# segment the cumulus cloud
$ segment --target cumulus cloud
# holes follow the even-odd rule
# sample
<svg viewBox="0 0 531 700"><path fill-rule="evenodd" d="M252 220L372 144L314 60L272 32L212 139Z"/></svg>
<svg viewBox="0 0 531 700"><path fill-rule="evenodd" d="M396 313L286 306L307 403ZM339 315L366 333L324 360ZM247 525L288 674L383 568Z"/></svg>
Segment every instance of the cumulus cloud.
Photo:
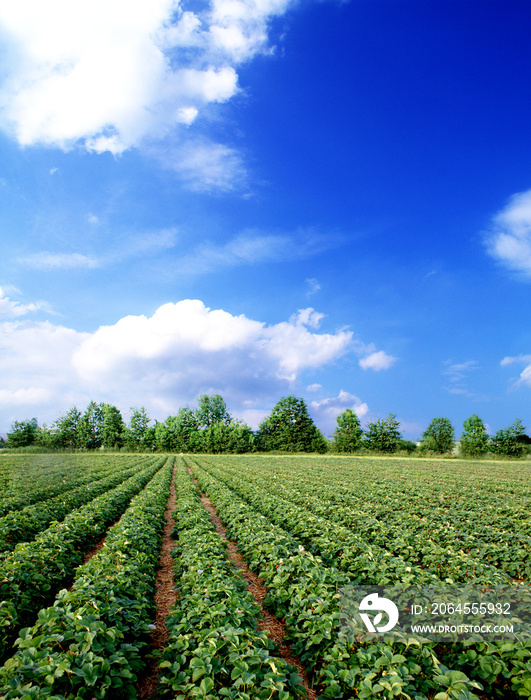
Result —
<svg viewBox="0 0 531 700"><path fill-rule="evenodd" d="M342 413L347 409L352 409L362 421L369 412L369 408L367 404L361 401L357 396L353 395L348 392L341 390L337 397L327 398L320 401L312 401L309 406L310 411L315 420L327 436L332 435L337 425L337 416Z"/></svg>
<svg viewBox="0 0 531 700"><path fill-rule="evenodd" d="M72 362L84 380L116 383L117 387L133 378L137 381L147 377L158 382L159 377L171 392L171 387L187 385L188 391L195 394L217 384L226 391L238 390L243 396L247 384L266 381L278 386L295 380L300 373L307 369L323 366L346 353L352 337L350 332L342 331L335 334L313 333L304 322L305 317L311 323L313 310L302 310L294 319L269 326L241 315L234 316L222 310L211 310L197 299L162 305L151 318L144 316L127 316L114 325L99 328L75 353Z"/></svg>
<svg viewBox="0 0 531 700"><path fill-rule="evenodd" d="M0 30L5 48L3 56L3 82L0 89L0 125L23 145L43 144L68 148L79 142L89 150L117 154L148 139L164 137L171 129L190 126L208 104L227 101L239 91L237 67L259 53L268 53L268 22L272 17L284 13L290 0L212 0L196 11L183 11L178 0L77 0L73 2L66 0L20 0L15 3L3 2L0 6Z"/></svg>
<svg viewBox="0 0 531 700"><path fill-rule="evenodd" d="M381 350L379 351L372 352L359 360L360 367L365 370L370 369L374 371L380 371L389 369L396 361L397 358L390 355Z"/></svg>
<svg viewBox="0 0 531 700"><path fill-rule="evenodd" d="M508 203L493 219L492 224L485 238L488 253L506 268L525 277L531 277L531 190L521 193L515 194Z"/></svg>
<svg viewBox="0 0 531 700"><path fill-rule="evenodd" d="M222 310L208 308L202 301L189 299L162 305L151 316L139 315L125 316L113 324L82 333L61 325L30 320L27 315L38 309L38 305L20 305L2 294L0 304L5 320L0 325L0 362L3 369L0 385L0 417L5 431L14 419L36 416L47 423L75 404L82 408L92 399L116 404L124 414L132 405L145 405L153 418L164 419L203 393L219 393L223 395L233 414L248 421L255 427L267 415L270 405L283 395L294 392L306 373L324 369L350 353L358 353L352 331L344 330L328 333L319 330L323 315L311 307L300 310L286 321L270 324ZM337 398L312 402L312 411L323 426L330 426L339 412L350 406L362 418L369 409L357 397L342 391ZM320 385L315 384L307 390L317 390Z"/></svg>
<svg viewBox="0 0 531 700"><path fill-rule="evenodd" d="M1 403L0 416L2 432L8 429L12 421L34 417L38 417L41 422L51 422L64 409L69 408L73 403L85 401L86 393L80 389L78 379L71 362L72 354L86 336L71 329L48 322L38 322L25 319L0 323L0 360L3 370L0 382L0 395Z"/></svg>
<svg viewBox="0 0 531 700"><path fill-rule="evenodd" d="M0 327L0 361L4 370L0 384L4 429L23 412L49 421L74 404L85 405L92 398L117 404L124 412L132 405L143 404L159 418L164 418L202 393L221 393L237 416L263 416L263 406L292 390L293 384L306 371L325 367L350 351L352 333L345 331L327 333L317 332L313 326L320 315L312 309L304 309L288 321L270 325L240 315L236 316L220 309L210 309L198 300L185 300L160 306L152 316L126 316L113 325L100 327L92 333L80 333L64 326L16 318L37 309L37 305L21 305L1 296L3 315L17 320L6 320Z"/></svg>

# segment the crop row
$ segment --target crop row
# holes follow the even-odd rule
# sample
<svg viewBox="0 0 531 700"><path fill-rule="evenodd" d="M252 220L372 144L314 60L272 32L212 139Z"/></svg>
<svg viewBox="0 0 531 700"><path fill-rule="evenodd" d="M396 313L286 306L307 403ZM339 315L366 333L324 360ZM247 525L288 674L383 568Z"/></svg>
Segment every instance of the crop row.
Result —
<svg viewBox="0 0 531 700"><path fill-rule="evenodd" d="M97 478L90 483L81 485L43 501L25 507L21 510L11 511L0 519L0 552L11 551L17 543L30 541L38 533L44 530L53 521L62 521L67 514L92 500L96 497L119 485L135 472L139 471L139 464L129 464L127 469L118 472L112 467L109 474Z"/></svg>
<svg viewBox="0 0 531 700"><path fill-rule="evenodd" d="M177 600L166 622L170 635L159 664L162 671L159 677L160 691L163 697L181 698L200 697L211 700L221 697L245 700L287 700L301 694L301 680L295 668L273 654L274 646L265 632L258 632L256 620L260 610L245 587L244 581L227 558L227 551L182 464L175 473L178 500L173 537L177 540L174 551Z"/></svg>
<svg viewBox="0 0 531 700"><path fill-rule="evenodd" d="M0 494L0 518L12 510L17 510L33 503L41 502L78 486L90 483L94 480L109 473L109 468L119 472L129 467L131 457L126 455L45 455L10 455L0 457L0 469L4 475L4 488ZM142 457L135 458L140 462L150 458Z"/></svg>
<svg viewBox="0 0 531 700"><path fill-rule="evenodd" d="M480 687L462 673L449 670L440 663L431 645L414 644L404 638L387 636L380 644L354 645L341 635L338 589L350 582L348 576L335 568L325 566L321 559L309 552L292 537L238 498L224 485L194 465L193 469L201 488L206 491L227 527L228 536L237 541L239 549L246 558L251 569L259 572L269 590L265 602L277 617L284 618L294 652L313 673L315 686L320 687L322 698L351 697L353 692L360 698L380 697L390 699L401 695L419 700L444 689L449 698L476 698L468 689Z"/></svg>
<svg viewBox="0 0 531 700"><path fill-rule="evenodd" d="M6 699L40 700L44 698L63 700L136 697L135 682L145 667L145 650L154 613L153 599L165 511L172 474L173 460L168 460L141 493L136 496L118 523L110 529L103 548L87 563L77 570L77 577L70 591L61 590L54 606L40 611L35 625L22 631L16 654L8 660L0 671L0 695Z"/></svg>
<svg viewBox="0 0 531 700"><path fill-rule="evenodd" d="M531 692L531 650L522 642L516 641L504 644L480 642L467 649L458 644L445 649L444 660L453 670L442 663L443 657L434 644L423 644L395 635L387 635L377 644L352 645L341 636L338 589L351 577L332 566L325 566L321 559L305 549L298 541L239 498L226 486L195 465L191 465L196 477L213 502L221 518L227 525L227 534L235 540L253 570L259 571L270 591L266 600L277 615L285 617L287 627L295 643L293 649L314 671L316 679L323 685L323 697L349 697L355 687L358 697L375 697L392 698L404 693L416 699L431 697L439 691L448 698L474 698L469 689L484 688L487 693L498 693L500 697L530 696Z"/></svg>
<svg viewBox="0 0 531 700"><path fill-rule="evenodd" d="M121 516L131 500L147 483L161 467L166 458L159 458L117 487L99 496L78 510L70 514L60 523L55 522L32 542L18 544L13 552L0 563L0 658L4 656L17 629L31 622L39 609L53 600L56 590L72 576L74 568L81 564L84 551L100 540L111 523Z"/></svg>
<svg viewBox="0 0 531 700"><path fill-rule="evenodd" d="M427 584L439 579L451 579L455 582L464 582L472 579L486 583L507 583L508 577L490 565L474 559L464 552L441 546L427 538L413 542L408 541L410 534L406 531L398 534L391 533L388 539L375 537L363 531L354 531L334 519L330 521L328 509L319 505L319 499L309 496L299 497L294 489L290 491L291 500L300 501L303 506L272 494L277 488L274 481L265 482L258 488L246 478L227 473L208 464L208 470L262 513L279 525L287 529L312 551L322 556L324 560L349 573L355 583L385 584L398 582Z"/></svg>
<svg viewBox="0 0 531 700"><path fill-rule="evenodd" d="M407 507L410 513L433 520L458 522L473 527L487 525L496 529L502 538L519 533L531 535L531 497L529 493L529 465L511 465L510 473L495 464L489 464L488 469L480 463L467 464L446 462L424 462L392 460L370 460L357 458L315 459L281 457L245 460L246 466L253 471L266 472L284 482L288 482L302 492L312 492L325 486L326 498L333 504L340 506L362 506L365 511L377 518L385 517L387 513ZM230 460L217 457L218 464L227 464Z"/></svg>
<svg viewBox="0 0 531 700"><path fill-rule="evenodd" d="M249 468L243 469L241 463L237 471L226 462L221 466L216 464L216 473L222 474L224 479L231 478L233 483L241 484L242 470L249 492L253 492L250 484L273 493L310 511L318 516L350 528L370 542L390 550L420 566L458 581L468 578L488 578L491 583L503 581L494 568L500 568L508 577L531 578L531 538L514 532L504 540L498 531L488 525L481 524L474 527L446 518L445 522L434 521L431 510L427 509L423 516L409 512L409 504L403 500L400 504L393 502L393 508L378 517L367 513L366 501L360 501L355 508L344 503L338 504L335 489L326 483L313 483L311 492L307 484L297 483L297 488L276 474L272 480L268 475ZM468 515L475 510L473 501L469 504ZM317 488L320 496L314 495Z"/></svg>

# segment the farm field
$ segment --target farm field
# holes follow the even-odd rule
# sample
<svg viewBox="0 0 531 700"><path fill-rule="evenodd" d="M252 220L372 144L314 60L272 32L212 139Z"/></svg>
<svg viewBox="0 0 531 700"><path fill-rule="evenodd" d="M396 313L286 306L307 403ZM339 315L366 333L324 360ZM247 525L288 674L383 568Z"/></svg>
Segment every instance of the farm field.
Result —
<svg viewBox="0 0 531 700"><path fill-rule="evenodd" d="M73 455L2 455L0 463L0 698L12 698L204 698L397 698L423 700L531 697L531 637L525 634L496 641L480 638L443 644L390 633L370 639L353 639L341 631L340 590L347 585L429 584L445 582L528 588L531 578L531 467L529 463L329 456L240 455L77 454ZM162 551L173 550L162 596Z"/></svg>

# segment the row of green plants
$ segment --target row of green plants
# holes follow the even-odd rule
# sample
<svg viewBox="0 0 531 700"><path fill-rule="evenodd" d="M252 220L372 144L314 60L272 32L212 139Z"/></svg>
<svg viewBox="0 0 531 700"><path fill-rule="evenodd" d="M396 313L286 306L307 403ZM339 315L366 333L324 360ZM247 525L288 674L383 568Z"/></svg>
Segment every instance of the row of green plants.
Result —
<svg viewBox="0 0 531 700"><path fill-rule="evenodd" d="M0 518L10 511L19 509L31 504L43 501L66 492L76 487L91 483L96 479L108 474L109 470L117 471L128 468L130 460L127 455L102 455L86 454L68 455L55 453L51 454L26 455L18 454L4 454L0 460L0 472L2 476L2 488L0 492Z"/></svg>
<svg viewBox="0 0 531 700"><path fill-rule="evenodd" d="M383 575L390 581L433 583L433 577L451 579L455 582L466 582L473 579L479 582L507 583L508 576L489 565L452 546L444 546L427 536L409 539L410 533L403 527L396 534L390 531L388 537L379 537L374 533L367 533L357 527L347 527L341 518L331 519L327 505L320 503L320 498L298 497L296 489L289 489L286 499L276 495L277 483L251 481L247 472L232 475L208 465L207 470L243 498L266 517L287 530L326 561L356 577L353 583L367 582L377 575L381 584Z"/></svg>
<svg viewBox="0 0 531 700"><path fill-rule="evenodd" d="M525 427L519 418L490 437L481 418L475 414L464 421L462 433L457 446L454 427L448 418L438 417L432 420L418 443L403 439L396 415L390 413L387 418L369 421L364 430L354 409L347 409L337 416L337 425L332 439L326 439L313 422L304 399L293 395L282 397L255 431L241 421L231 417L224 400L219 394L211 395L198 396L198 408L184 407L164 421L152 422L144 408L132 408L128 426L116 406L91 401L84 413L73 407L49 427L39 426L36 418L15 422L7 436L7 448L27 448L31 446L46 448L151 450L190 453L243 453L259 451L303 452L322 453L329 452L352 453L362 451L390 454L402 451L411 454L433 454L446 455L457 453L462 456L483 457L489 453L502 457L521 457L531 452L531 439L525 432Z"/></svg>
<svg viewBox="0 0 531 700"><path fill-rule="evenodd" d="M312 516L306 508L292 509L290 502L276 503L268 496L262 496L264 488L246 484L247 478L244 472L240 477L242 484L241 488L254 503L262 503L262 507L246 506L247 522L252 518L251 513L256 513L253 524L263 518L268 523L283 523L289 530L275 530L275 535L285 539L286 532L312 554L332 570L344 572L350 583L386 585L399 582L425 585L430 582L432 576L426 576L427 568L411 565L374 545L360 547L360 538L343 540L344 529L333 523L326 526L324 517ZM470 679L480 682L485 691L500 697L531 697L531 642L509 640L501 644L479 640L468 649L461 644L443 647L445 664L465 672ZM503 573L486 564L479 562L472 563L466 552L459 556L451 569L448 562L444 569L439 567L437 553L428 543L427 549L433 555L430 559L440 579L468 580L461 575L474 569L474 582L495 583L511 583ZM237 495L215 476L206 472L196 463L194 470L199 476L200 482L217 495L221 494L222 502L239 501ZM269 478L269 490L274 489L276 480ZM212 471L203 458L200 463Z"/></svg>
<svg viewBox="0 0 531 700"><path fill-rule="evenodd" d="M269 589L264 604L278 617L284 620L293 652L311 672L313 683L322 698L372 698L425 700L430 699L478 700L473 690L481 690L483 686L462 672L451 669L442 664L432 644L421 644L414 640L388 635L377 643L358 643L342 634L339 589L351 581L347 573L332 566L326 566L321 559L307 550L298 540L237 497L232 491L194 464L192 468L200 486L208 495L221 518L227 524L227 535L235 541L252 570L257 572Z"/></svg>
<svg viewBox="0 0 531 700"><path fill-rule="evenodd" d="M52 521L61 521L71 512L90 502L96 497L116 487L138 470L138 464L131 464L128 469L117 472L113 466L106 477L97 472L94 480L53 497L30 505L23 508L9 511L4 517L0 518L0 552L7 552L12 550L17 543L29 541L49 526Z"/></svg>
<svg viewBox="0 0 531 700"><path fill-rule="evenodd" d="M30 623L40 608L53 600L58 589L72 578L74 569L82 563L84 552L99 541L104 535L108 527L122 515L132 498L141 491L166 460L166 457L151 460L151 464L129 478L119 486L108 491L69 515L61 522L54 522L31 542L18 544L12 553L0 561L0 658L4 658L17 631L23 626Z"/></svg>
<svg viewBox="0 0 531 700"><path fill-rule="evenodd" d="M352 501L345 503L345 491L340 488L341 504L336 503L337 486L318 478L294 487L280 478L271 479L270 475L262 473L251 465L239 462L237 469L228 464L209 467L209 471L270 517L273 511L280 513L280 517L287 518L290 511L295 510L294 522L289 523L290 528L296 526L298 513L302 509L317 519L317 528L346 526L358 537L431 572L460 581L471 579L500 583L509 577L531 580L531 538L524 532L530 522L515 519L512 530L504 537L498 528L486 523L479 523L473 519L474 512L480 510L473 500L468 501L461 520L438 523L433 520L429 510L423 518L409 511L409 502L404 497L398 505L394 498L392 508L376 517L369 513L365 503L374 486L357 483ZM300 535L311 539L309 527ZM493 567L501 569L506 575L502 576Z"/></svg>
<svg viewBox="0 0 531 700"><path fill-rule="evenodd" d="M119 522L109 530L104 547L86 564L76 570L77 577L71 589L60 592L54 605L40 611L34 625L23 630L16 644L17 651L0 670L0 695L6 699L40 700L44 698L64 700L111 698L117 700L137 697L136 683L146 666L146 650L154 616L154 595L158 561L174 461L168 458L143 490L134 498Z"/></svg>
<svg viewBox="0 0 531 700"><path fill-rule="evenodd" d="M227 557L226 547L218 535L206 510L202 505L198 493L182 463L176 471L176 487L178 499L173 536L176 542L173 552L177 600L166 621L170 636L160 660L159 692L162 697L183 699L197 697L213 700L224 698L243 700L288 700L304 694L296 669L275 654L274 645L266 633L257 631L257 620L260 611L243 580Z"/></svg>

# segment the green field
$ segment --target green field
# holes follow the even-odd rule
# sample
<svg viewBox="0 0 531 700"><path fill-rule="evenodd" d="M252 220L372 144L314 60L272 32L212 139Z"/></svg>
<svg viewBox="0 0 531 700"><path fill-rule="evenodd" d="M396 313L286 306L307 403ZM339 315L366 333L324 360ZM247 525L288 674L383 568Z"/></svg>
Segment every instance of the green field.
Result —
<svg viewBox="0 0 531 700"><path fill-rule="evenodd" d="M414 698L418 700L531 697L531 637L525 632L498 639L480 637L450 642L422 641L393 632L356 640L342 634L339 595L344 586L464 584L511 587L527 593L531 577L531 467L529 463L329 456L76 454L72 455L3 455L0 459L0 625L0 698L139 698L139 683L148 672L149 636L157 613L153 597L171 480L176 490L173 562L177 597L166 623L168 637L161 652L158 698L252 698L285 700L305 696L296 671L257 624L261 610L231 561L200 496L207 497L249 568L261 577L268 592L262 604L282 623L293 654L304 668L313 695L328 698ZM83 564L85 553L105 538L105 545Z"/></svg>

